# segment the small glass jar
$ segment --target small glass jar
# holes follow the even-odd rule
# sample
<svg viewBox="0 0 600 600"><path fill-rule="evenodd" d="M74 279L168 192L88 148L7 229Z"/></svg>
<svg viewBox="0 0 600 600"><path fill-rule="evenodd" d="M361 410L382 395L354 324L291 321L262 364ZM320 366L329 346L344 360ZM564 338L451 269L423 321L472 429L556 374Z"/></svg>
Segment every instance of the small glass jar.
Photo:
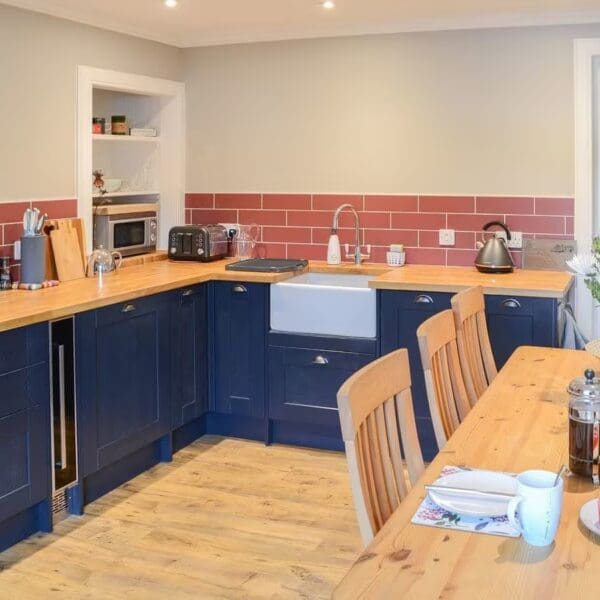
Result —
<svg viewBox="0 0 600 600"><path fill-rule="evenodd" d="M600 443L600 380L592 369L587 369L583 377L579 377L572 380L568 387L568 392L570 397L569 406L569 467L572 472L581 476L594 479L598 477L598 470Z"/></svg>
<svg viewBox="0 0 600 600"><path fill-rule="evenodd" d="M105 134L105 126L106 122L104 118L94 117L92 120L92 133L95 134Z"/></svg>
<svg viewBox="0 0 600 600"><path fill-rule="evenodd" d="M127 120L125 115L113 115L111 118L111 131L112 135L128 135L129 131L128 132Z"/></svg>
<svg viewBox="0 0 600 600"><path fill-rule="evenodd" d="M12 282L10 272L10 257L4 256L0 258L0 291L4 291L12 289Z"/></svg>

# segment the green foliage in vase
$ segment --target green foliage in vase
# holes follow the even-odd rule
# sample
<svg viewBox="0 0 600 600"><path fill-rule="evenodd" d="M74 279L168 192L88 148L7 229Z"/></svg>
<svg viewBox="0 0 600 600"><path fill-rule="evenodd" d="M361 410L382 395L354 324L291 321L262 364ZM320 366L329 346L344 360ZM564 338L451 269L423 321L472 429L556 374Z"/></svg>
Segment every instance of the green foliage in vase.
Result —
<svg viewBox="0 0 600 600"><path fill-rule="evenodd" d="M592 245L592 253L594 257L594 273L585 279L585 283L591 293L593 298L600 303L600 238L594 238Z"/></svg>

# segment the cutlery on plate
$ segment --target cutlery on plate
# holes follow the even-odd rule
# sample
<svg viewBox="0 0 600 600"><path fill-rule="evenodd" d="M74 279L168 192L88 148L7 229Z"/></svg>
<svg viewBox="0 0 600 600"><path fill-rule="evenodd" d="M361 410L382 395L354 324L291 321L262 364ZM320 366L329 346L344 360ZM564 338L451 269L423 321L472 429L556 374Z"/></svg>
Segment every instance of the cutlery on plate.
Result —
<svg viewBox="0 0 600 600"><path fill-rule="evenodd" d="M467 495L474 495L492 497L513 498L514 495L508 493L474 489L470 488L465 488L437 485L424 485L425 489L428 491L464 494Z"/></svg>

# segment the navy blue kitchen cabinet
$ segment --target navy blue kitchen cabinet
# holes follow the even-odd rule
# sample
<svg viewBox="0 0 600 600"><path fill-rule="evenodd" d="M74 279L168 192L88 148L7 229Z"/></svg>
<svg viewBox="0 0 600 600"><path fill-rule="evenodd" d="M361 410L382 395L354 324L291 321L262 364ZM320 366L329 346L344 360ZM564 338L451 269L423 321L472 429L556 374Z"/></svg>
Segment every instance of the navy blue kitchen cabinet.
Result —
<svg viewBox="0 0 600 600"><path fill-rule="evenodd" d="M268 337L268 380L269 414L272 441L322 448L342 450L343 446L337 406L337 391L348 377L376 358L377 340L371 339L320 336L271 332Z"/></svg>
<svg viewBox="0 0 600 600"><path fill-rule="evenodd" d="M419 326L431 316L450 307L451 294L443 293L391 291L382 291L380 298L380 326L381 354L385 355L399 348L407 348L409 353L412 387L412 393L416 422L423 455L426 460L431 460L437 452L437 446L431 420L416 333Z"/></svg>
<svg viewBox="0 0 600 600"><path fill-rule="evenodd" d="M384 355L398 348L405 347L409 351L412 385L412 392L418 431L423 453L426 460L431 460L438 451L432 426L416 334L419 325L431 316L450 307L452 293L439 293L400 291L380 291L380 320L381 354ZM558 342L557 335L557 300L545 298L513 297L489 295L486 299L486 315L494 356L499 370L517 347L525 345L556 347Z"/></svg>
<svg viewBox="0 0 600 600"><path fill-rule="evenodd" d="M50 508L51 484L50 395L48 353L48 323L13 330L0 334L0 546L0 550L38 530L47 530L51 529Z"/></svg>
<svg viewBox="0 0 600 600"><path fill-rule="evenodd" d="M168 293L134 300L81 314L76 317L77 380L81 471L87 476L126 458L170 432L172 418L170 396L170 317L172 298Z"/></svg>
<svg viewBox="0 0 600 600"><path fill-rule="evenodd" d="M171 316L171 353L173 358L171 368L172 428L176 429L201 417L208 411L208 302L207 285L199 285L176 291L173 295L173 306Z"/></svg>
<svg viewBox="0 0 600 600"><path fill-rule="evenodd" d="M268 296L269 286L265 284L230 282L215 282L213 288L212 315L211 324L212 328L211 339L212 343L211 364L213 375L213 409L217 414L262 419L266 417L265 378L266 334L268 318Z"/></svg>
<svg viewBox="0 0 600 600"><path fill-rule="evenodd" d="M496 296L486 296L485 302L486 308L486 317L494 356L498 370L502 367L517 347L525 345L554 347L558 345L557 317L558 305L557 299L543 298Z"/></svg>

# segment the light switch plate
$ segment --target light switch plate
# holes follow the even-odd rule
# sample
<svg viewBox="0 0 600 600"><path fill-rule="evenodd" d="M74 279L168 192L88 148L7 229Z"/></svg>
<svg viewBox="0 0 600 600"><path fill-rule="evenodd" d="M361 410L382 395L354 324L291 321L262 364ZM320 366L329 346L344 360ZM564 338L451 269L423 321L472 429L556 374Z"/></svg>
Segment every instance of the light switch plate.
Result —
<svg viewBox="0 0 600 600"><path fill-rule="evenodd" d="M13 259L17 261L21 260L21 244L20 240L16 240L14 243L13 254Z"/></svg>
<svg viewBox="0 0 600 600"><path fill-rule="evenodd" d="M451 229L440 229L439 232L439 246L455 246L455 230Z"/></svg>

